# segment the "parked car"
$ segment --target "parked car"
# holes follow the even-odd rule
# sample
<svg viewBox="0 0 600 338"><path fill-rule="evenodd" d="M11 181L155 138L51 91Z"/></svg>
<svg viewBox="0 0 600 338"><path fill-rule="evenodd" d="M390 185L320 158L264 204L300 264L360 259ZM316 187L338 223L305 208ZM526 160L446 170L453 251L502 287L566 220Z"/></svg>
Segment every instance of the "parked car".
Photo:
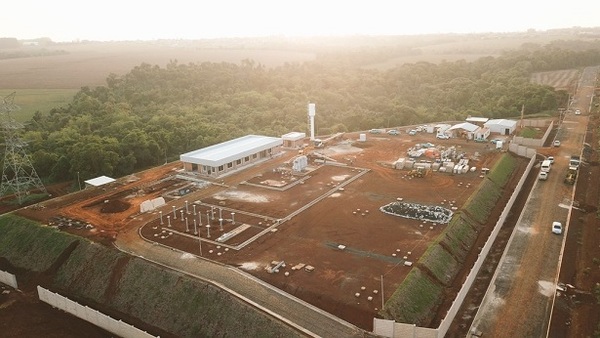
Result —
<svg viewBox="0 0 600 338"><path fill-rule="evenodd" d="M548 172L542 171L541 170L538 176L538 179L541 180L547 180L548 176Z"/></svg>
<svg viewBox="0 0 600 338"><path fill-rule="evenodd" d="M381 132L381 130L379 129L371 129L369 132L372 134L380 134Z"/></svg>
<svg viewBox="0 0 600 338"><path fill-rule="evenodd" d="M449 139L449 136L445 134L437 134L436 137L438 139Z"/></svg>
<svg viewBox="0 0 600 338"><path fill-rule="evenodd" d="M554 157L552 156L548 156L547 159L552 165L554 162Z"/></svg>
<svg viewBox="0 0 600 338"><path fill-rule="evenodd" d="M398 135L401 133L398 130L392 129L388 131L387 130L387 134L392 135Z"/></svg>
<svg viewBox="0 0 600 338"><path fill-rule="evenodd" d="M580 115L581 113L580 109L578 109L575 111L575 115Z"/></svg>
<svg viewBox="0 0 600 338"><path fill-rule="evenodd" d="M555 147L559 147L561 144L562 143L558 140L556 140L553 142L553 146Z"/></svg>
<svg viewBox="0 0 600 338"><path fill-rule="evenodd" d="M562 228L562 224L560 222L554 221L552 224L552 233L561 235L563 230Z"/></svg>
<svg viewBox="0 0 600 338"><path fill-rule="evenodd" d="M412 136L416 135L417 131L413 129L409 131L408 134Z"/></svg>

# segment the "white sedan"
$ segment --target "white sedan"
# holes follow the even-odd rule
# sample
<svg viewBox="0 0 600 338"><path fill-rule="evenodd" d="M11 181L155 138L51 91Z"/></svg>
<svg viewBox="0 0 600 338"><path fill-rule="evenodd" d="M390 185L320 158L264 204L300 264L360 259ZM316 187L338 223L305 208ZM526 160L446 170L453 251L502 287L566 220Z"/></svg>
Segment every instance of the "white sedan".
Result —
<svg viewBox="0 0 600 338"><path fill-rule="evenodd" d="M552 224L552 233L561 235L563 230L562 228L562 224L560 222L554 221Z"/></svg>

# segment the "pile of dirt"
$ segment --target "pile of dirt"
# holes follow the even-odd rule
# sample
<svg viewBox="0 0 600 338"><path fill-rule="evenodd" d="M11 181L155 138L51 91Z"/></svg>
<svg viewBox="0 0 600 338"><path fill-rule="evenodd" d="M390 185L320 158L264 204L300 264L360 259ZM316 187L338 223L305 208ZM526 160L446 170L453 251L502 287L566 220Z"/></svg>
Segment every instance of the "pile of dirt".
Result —
<svg viewBox="0 0 600 338"><path fill-rule="evenodd" d="M127 202L120 200L106 200L103 205L101 209L101 213L118 213L123 212L127 210L131 207L131 204Z"/></svg>

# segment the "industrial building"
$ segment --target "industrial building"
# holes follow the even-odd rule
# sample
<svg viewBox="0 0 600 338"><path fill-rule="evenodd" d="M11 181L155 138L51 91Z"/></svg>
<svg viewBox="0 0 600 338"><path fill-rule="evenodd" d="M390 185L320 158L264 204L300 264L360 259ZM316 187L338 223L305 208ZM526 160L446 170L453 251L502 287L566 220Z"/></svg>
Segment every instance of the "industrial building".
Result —
<svg viewBox="0 0 600 338"><path fill-rule="evenodd" d="M477 131L481 128L474 124L468 122L464 122L455 125L447 129L445 133L452 133L454 137L466 138L467 139L472 140L476 138Z"/></svg>
<svg viewBox="0 0 600 338"><path fill-rule="evenodd" d="M513 134L515 130L517 125L517 121L505 119L493 119L484 123L485 127L489 128L492 133L497 133L503 135L509 135Z"/></svg>
<svg viewBox="0 0 600 338"><path fill-rule="evenodd" d="M267 159L281 152L283 142L282 138L254 135L248 135L204 148L196 150L180 155L180 159L183 163L185 171L208 177L219 177L226 173L265 159Z"/></svg>

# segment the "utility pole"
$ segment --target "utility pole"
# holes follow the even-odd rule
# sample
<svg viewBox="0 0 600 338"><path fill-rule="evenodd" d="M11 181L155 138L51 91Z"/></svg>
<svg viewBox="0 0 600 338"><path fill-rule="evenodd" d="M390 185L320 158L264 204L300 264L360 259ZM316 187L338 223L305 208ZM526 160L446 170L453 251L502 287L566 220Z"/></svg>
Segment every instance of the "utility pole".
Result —
<svg viewBox="0 0 600 338"><path fill-rule="evenodd" d="M0 195L13 194L17 197L18 203L21 205L26 195L36 190L44 194L48 194L42 182L32 164L30 156L26 151L26 142L19 137L19 131L23 129L23 125L19 123L11 116L11 112L20 109L14 103L15 91L2 100L0 107L1 127L4 135L5 147L4 160L0 190Z"/></svg>

